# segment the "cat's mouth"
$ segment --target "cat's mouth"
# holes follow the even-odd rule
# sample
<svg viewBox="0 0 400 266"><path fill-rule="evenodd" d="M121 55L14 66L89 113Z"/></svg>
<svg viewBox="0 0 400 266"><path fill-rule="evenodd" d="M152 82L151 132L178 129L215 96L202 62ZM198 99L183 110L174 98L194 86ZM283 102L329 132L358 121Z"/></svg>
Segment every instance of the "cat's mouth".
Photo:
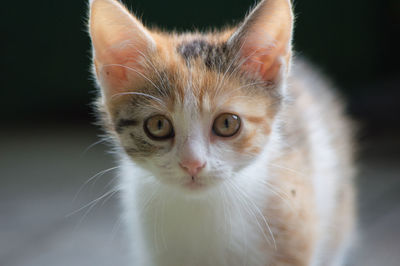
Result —
<svg viewBox="0 0 400 266"><path fill-rule="evenodd" d="M200 178L199 178L195 176L191 176L193 177L189 177L183 184L183 185L186 189L193 190L198 190L203 189L207 186L202 182L201 182Z"/></svg>

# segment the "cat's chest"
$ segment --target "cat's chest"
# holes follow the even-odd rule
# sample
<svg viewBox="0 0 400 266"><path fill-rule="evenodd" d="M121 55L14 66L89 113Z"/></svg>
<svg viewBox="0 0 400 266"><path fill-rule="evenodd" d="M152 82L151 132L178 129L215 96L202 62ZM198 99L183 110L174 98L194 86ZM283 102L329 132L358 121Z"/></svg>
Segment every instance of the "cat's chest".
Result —
<svg viewBox="0 0 400 266"><path fill-rule="evenodd" d="M152 201L148 206L146 211L141 214L140 227L145 236L145 241L156 265L241 265L245 264L252 265L262 265L257 262L265 261L265 251L261 251L262 241L262 234L254 221L257 217L249 217L249 210L243 206L230 204L230 203L214 197L209 200L203 201L190 200L186 201L178 198L169 197L160 197Z"/></svg>

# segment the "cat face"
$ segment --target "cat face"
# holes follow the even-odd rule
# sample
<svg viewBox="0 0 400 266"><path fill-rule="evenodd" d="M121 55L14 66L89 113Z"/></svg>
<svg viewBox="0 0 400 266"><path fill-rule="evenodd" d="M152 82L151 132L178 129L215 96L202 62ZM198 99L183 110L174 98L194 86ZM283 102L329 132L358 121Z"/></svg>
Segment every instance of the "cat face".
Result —
<svg viewBox="0 0 400 266"><path fill-rule="evenodd" d="M289 3L285 0L263 1L238 28L206 34L193 33L187 34L167 34L148 30L117 1L109 0L96 0L91 3L90 30L93 46L95 75L102 89L99 107L103 110L103 123L126 153L134 162L147 170L162 183L191 191L205 189L234 178L235 174L250 166L267 147L273 123L282 98L284 80L289 68L291 29L291 13Z"/></svg>
<svg viewBox="0 0 400 266"><path fill-rule="evenodd" d="M196 59L191 61L189 66L184 62L185 58L173 50L177 62L164 63L163 73L158 77L159 68L143 70L143 75L149 76L149 81L142 83L143 88L130 90L115 96L109 103L109 109L113 110L111 119L120 144L132 159L150 172L163 183L181 187L185 189L195 190L208 187L230 178L253 161L261 152L267 143L274 115L279 102L279 97L271 93L272 89L260 80L245 78L240 75L232 75L234 69L221 71L207 67L205 63ZM152 61L152 65L159 66L161 62ZM177 73L176 66L182 66ZM161 55L156 56L160 61Z"/></svg>

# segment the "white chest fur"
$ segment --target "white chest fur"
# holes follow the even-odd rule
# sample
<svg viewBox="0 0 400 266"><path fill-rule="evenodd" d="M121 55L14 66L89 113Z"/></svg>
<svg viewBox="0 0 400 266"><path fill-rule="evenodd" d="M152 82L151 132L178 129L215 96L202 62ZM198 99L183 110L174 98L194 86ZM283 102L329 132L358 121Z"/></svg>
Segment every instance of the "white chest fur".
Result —
<svg viewBox="0 0 400 266"><path fill-rule="evenodd" d="M242 191L238 192L238 184L222 187L200 197L187 197L176 189L157 184L147 175L127 162L123 164L122 181L123 199L127 225L130 230L135 254L134 265L176 266L237 265L264 265L267 260L265 249L261 250L265 243L274 249L273 238L268 229L267 222L262 214L257 198L262 196L265 200L266 195L259 195L260 185L255 180L262 171L249 172L245 187L241 185ZM254 179L252 183L249 179Z"/></svg>

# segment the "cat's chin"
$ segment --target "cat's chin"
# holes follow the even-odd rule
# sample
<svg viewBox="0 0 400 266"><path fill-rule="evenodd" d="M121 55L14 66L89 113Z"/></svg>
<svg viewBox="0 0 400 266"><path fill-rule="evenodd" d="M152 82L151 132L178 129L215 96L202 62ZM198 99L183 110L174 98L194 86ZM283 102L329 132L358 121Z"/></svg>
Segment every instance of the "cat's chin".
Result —
<svg viewBox="0 0 400 266"><path fill-rule="evenodd" d="M196 191L198 191L206 189L208 186L207 185L196 181L191 180L186 182L182 185L185 190Z"/></svg>
<svg viewBox="0 0 400 266"><path fill-rule="evenodd" d="M209 183L210 182L204 182L198 181L188 180L186 181L181 183L169 184L170 187L173 187L178 190L185 195L198 195L207 194L206 192L210 191L218 185L213 182Z"/></svg>
<svg viewBox="0 0 400 266"><path fill-rule="evenodd" d="M207 199L215 187L215 185L207 184L185 183L187 184L183 184L178 187L179 193L184 197L190 199L195 199L200 200Z"/></svg>
<svg viewBox="0 0 400 266"><path fill-rule="evenodd" d="M220 186L222 179L212 177L202 178L197 178L193 179L189 177L183 177L179 179L157 178L160 183L166 188L180 191L177 193L182 193L186 195L197 195L206 194Z"/></svg>
<svg viewBox="0 0 400 266"><path fill-rule="evenodd" d="M213 193L213 191L217 191L220 186L222 182L218 180L214 180L206 182L188 180L188 181L185 182L178 185L179 190L185 195L196 198L198 197L203 198L203 196L210 195L209 193Z"/></svg>

